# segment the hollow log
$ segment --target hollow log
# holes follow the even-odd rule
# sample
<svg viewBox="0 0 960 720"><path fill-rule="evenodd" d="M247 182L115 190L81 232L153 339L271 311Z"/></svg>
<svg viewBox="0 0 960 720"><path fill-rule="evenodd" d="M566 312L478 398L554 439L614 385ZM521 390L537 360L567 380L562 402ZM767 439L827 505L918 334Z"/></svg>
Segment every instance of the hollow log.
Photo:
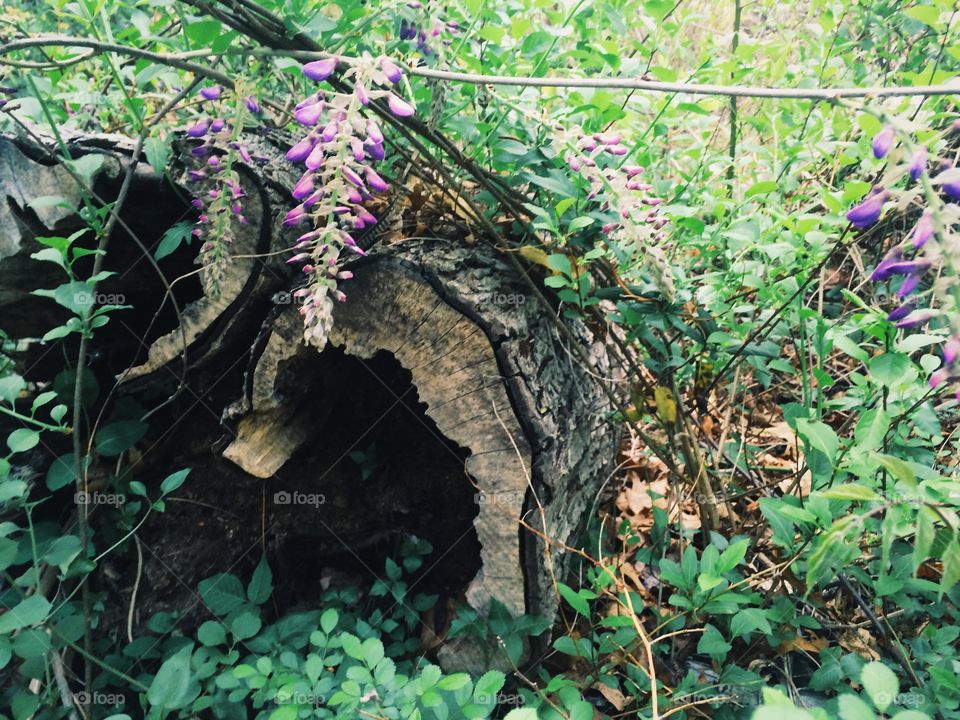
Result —
<svg viewBox="0 0 960 720"><path fill-rule="evenodd" d="M158 264L164 280L145 282L157 296L136 309L125 326L149 328L135 348L122 336L98 335L93 342L109 360L101 370L119 378L124 395L155 405L162 392L179 392L151 421L167 420L171 428L149 434L139 449L145 474L195 467L177 513L146 525L143 535L157 561L145 560L144 576L158 607L173 607L184 598L170 588L165 568L180 567L179 579L190 588L207 574L240 562L263 536L280 568L295 554L288 578L302 587L317 555L344 553L365 564L362 549L397 531L415 533L432 541L436 568L446 592L484 613L495 598L514 615L531 613L554 617L559 603L554 584L567 574L571 557L564 547L576 542L621 441L607 419L612 410L602 382L619 394L605 339L580 321L564 320L568 332L559 332L553 308L538 303L525 279L492 246L453 235L382 243L352 265L353 279L341 284L349 299L337 307L326 348L304 344L302 321L291 292L299 281L283 264L279 251L291 245L291 231L281 227L291 172L282 161L283 139L251 138L259 162L240 168L249 224L237 228L236 255L220 294L209 298L196 283L180 291L180 312L154 321L170 282L184 272L196 248L184 248ZM0 297L18 309L50 301L25 296L20 271L36 234L78 224L67 210L57 216L37 215L0 238ZM43 195L69 183L54 165L25 150L24 141L0 141L0 169L0 183L10 207L27 208L33 189L19 184L17 176L34 178ZM489 668L504 662L495 641L459 637L439 649L439 660L448 670ZM144 171L133 187L128 213L137 213L145 201L185 210L185 189ZM111 149L118 165L99 189L108 199L129 159L129 145ZM131 285L129 273L103 286L119 292ZM136 263L136 254L121 242L121 262ZM195 551L177 544L178 536L197 540ZM146 264L133 272L138 284L151 272ZM177 159L169 177L182 178L182 159ZM589 359L586 367L570 344L577 343ZM221 545L210 549L203 542L217 538Z"/></svg>

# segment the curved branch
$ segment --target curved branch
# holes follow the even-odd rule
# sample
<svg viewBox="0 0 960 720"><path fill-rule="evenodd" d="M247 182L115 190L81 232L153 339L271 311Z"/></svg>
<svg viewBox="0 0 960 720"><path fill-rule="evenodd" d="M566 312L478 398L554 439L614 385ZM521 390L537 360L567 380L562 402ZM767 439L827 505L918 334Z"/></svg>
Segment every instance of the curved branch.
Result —
<svg viewBox="0 0 960 720"><path fill-rule="evenodd" d="M489 75L440 70L416 66L406 66L406 70L410 75L466 84L534 87L626 89L650 92L778 99L802 99L828 101L850 98L871 98L960 94L960 80L930 86L877 86L861 88L778 88L650 81L642 78L527 77L523 76ZM234 53L214 53L208 50L198 50L185 53L158 53L122 45L69 36L49 35L10 41L0 46L0 56L24 48L46 46L84 47L99 52L114 52L147 59L209 77L229 87L234 84L229 75L193 62L187 59ZM290 57L302 60L311 60L331 57L329 52L272 48L250 48L241 50L243 54L260 57ZM338 56L341 61L351 63L355 58Z"/></svg>

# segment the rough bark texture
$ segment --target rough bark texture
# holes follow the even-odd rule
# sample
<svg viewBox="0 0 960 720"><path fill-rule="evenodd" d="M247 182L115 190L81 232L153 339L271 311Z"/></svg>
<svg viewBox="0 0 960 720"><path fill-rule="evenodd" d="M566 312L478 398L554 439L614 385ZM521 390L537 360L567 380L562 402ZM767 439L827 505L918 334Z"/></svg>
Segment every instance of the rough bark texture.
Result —
<svg viewBox="0 0 960 720"><path fill-rule="evenodd" d="M300 316L291 301L292 275L272 252L291 245L291 231L280 228L292 173L267 140L251 139L252 151L263 163L240 169L249 224L236 230L235 253L269 258L241 258L230 264L219 297L207 297L195 286L183 298L180 316L148 325L147 350L139 346L112 369L132 395L168 381L186 348L188 387L193 374L200 376L191 392L222 415L215 429L207 417L176 460L213 471L237 496L229 501L232 515L255 529L259 511L276 516L270 530L293 537L320 533L347 534L343 514L399 510L399 523L429 533L433 522L444 545L436 553L455 559L467 602L483 612L494 597L515 614L535 613L553 617L558 606L554 582L563 578L571 559L562 546L575 541L618 448L619 437L606 420L611 408L600 383L617 388L604 341L581 323L565 321L590 360L584 368L545 308L531 294L522 277L488 244L468 245L456 239L409 240L375 248L369 257L354 263L354 279L342 285L350 299L337 307L329 345L322 350L302 344ZM0 187L10 208L24 208L34 192L18 180L27 176L38 194L59 194L70 184L59 167L39 164L11 142L0 143ZM0 205L0 301L23 307L25 287L7 280L9 270L37 247L30 234L70 223L71 211L37 213L36 227L9 231ZM395 478L375 478L365 487L337 463L350 452L365 447L366 422L397 457ZM439 651L447 669L492 667L502 656L493 640L457 639ZM268 503L271 492L321 492L340 503L308 518ZM200 368L247 367L243 378L214 394ZM225 502L221 486L211 497L197 489L190 502ZM375 509L363 494L369 492L396 493ZM185 249L160 267L182 273ZM154 188L159 179L146 177L130 202ZM391 415L392 429L377 426L395 405L409 412ZM378 417L364 416L366 402L388 409ZM122 149L111 176L114 184L125 164ZM242 541L251 528L241 524L229 533ZM237 468L225 470L216 453ZM147 313L163 303L156 296Z"/></svg>

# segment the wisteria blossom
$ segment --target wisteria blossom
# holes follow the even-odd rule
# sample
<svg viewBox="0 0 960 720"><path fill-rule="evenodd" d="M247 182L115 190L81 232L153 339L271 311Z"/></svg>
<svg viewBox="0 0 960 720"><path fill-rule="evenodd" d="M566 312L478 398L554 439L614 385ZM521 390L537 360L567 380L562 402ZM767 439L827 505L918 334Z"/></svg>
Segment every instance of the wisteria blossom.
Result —
<svg viewBox="0 0 960 720"><path fill-rule="evenodd" d="M661 248L665 240L664 226L669 222L659 209L663 199L652 194L652 186L641 179L646 168L630 164L618 165L616 159L627 155L629 151L620 134L612 132L588 133L577 127L565 129L557 127L555 131L553 146L556 153L563 158L569 168L584 178L592 186L587 199L599 201L602 210L610 212L615 218L601 227L608 243L614 243L640 254L661 290L670 298L674 291L672 272Z"/></svg>
<svg viewBox="0 0 960 720"><path fill-rule="evenodd" d="M948 163L941 163L934 177L928 177L929 151L927 145L908 146L914 141L905 134L904 142L909 148L900 156L891 152L899 138L892 125L886 125L871 141L873 156L880 159L891 155L882 185L875 186L869 195L845 215L852 225L863 230L879 222L886 204L894 201L901 208L917 203L922 209L914 224L887 252L870 274L871 282L892 282L891 289L900 304L887 313L887 320L899 329L919 328L940 317L945 317L956 326L958 321L956 304L949 286L957 282L957 272L960 268L960 247L953 231L960 215L960 171ZM954 326L952 335L943 345L943 366L930 377L930 385L935 388L960 377L960 366L957 361L960 350L960 327ZM937 279L931 270L944 266L949 275ZM956 130L955 123L944 130L944 136ZM904 179L907 187L898 189L897 183ZM926 284L928 289L918 293Z"/></svg>
<svg viewBox="0 0 960 720"><path fill-rule="evenodd" d="M186 128L186 137L203 142L192 146L190 152L195 164L187 173L187 181L194 193L191 203L198 213L197 223L191 233L202 241L198 261L203 267L202 279L205 289L212 294L217 292L226 267L229 246L234 236L234 223L242 225L248 223L243 211L244 192L233 164L238 161L252 163L253 159L240 141L239 130L251 116L260 115L260 105L251 95L243 99L242 108L231 124L217 114L238 112L225 105L224 89L220 86L202 88L199 93L207 113Z"/></svg>
<svg viewBox="0 0 960 720"><path fill-rule="evenodd" d="M309 281L295 292L305 324L305 339L320 347L324 345L332 323L333 300L342 301L347 297L338 287L339 281L349 279L350 273L341 269L341 252L364 255L353 234L373 225L378 221L362 204L375 193L387 191L388 184L374 167L385 158L384 135L377 121L365 115L364 108L374 101L383 101L394 115L404 117L414 114L414 107L400 96L397 86L405 78L400 66L388 58L365 55L344 65L334 56L306 63L302 69L305 76L316 82L324 81L340 69L344 79L353 82L353 92L348 94L321 89L297 104L294 116L297 123L310 131L286 153L287 160L305 169L291 192L298 204L286 215L284 226L309 228L297 240L294 254L287 262L299 265Z"/></svg>

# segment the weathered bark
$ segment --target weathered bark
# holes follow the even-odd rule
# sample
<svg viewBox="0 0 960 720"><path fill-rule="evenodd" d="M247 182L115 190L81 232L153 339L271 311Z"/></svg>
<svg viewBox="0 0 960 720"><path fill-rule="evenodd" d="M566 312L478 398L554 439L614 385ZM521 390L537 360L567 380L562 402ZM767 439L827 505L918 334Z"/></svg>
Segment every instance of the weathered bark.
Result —
<svg viewBox="0 0 960 720"><path fill-rule="evenodd" d="M390 436L416 431L423 443L435 442L438 456L405 457L406 497L394 497L394 506L414 502L412 513L452 512L461 532L438 535L449 547L435 547L436 555L478 552L477 562L459 561L466 602L483 612L495 597L514 614L537 613L552 617L558 608L555 581L563 578L571 560L563 545L575 542L618 447L619 437L606 420L612 408L600 385L613 374L605 343L582 323L566 321L574 339L586 352L590 366L584 368L549 315L556 310L540 306L514 268L486 244L468 245L455 239L411 240L374 248L370 256L353 264L354 279L342 285L350 299L336 308L329 345L322 350L303 344L301 318L291 300L292 278L280 259L268 254L290 245L291 232L280 227L291 173L265 139L254 150L267 164L241 168L249 225L238 229L237 254L263 253L269 259L247 258L231 263L221 296L186 298L180 321L153 336L147 353L140 352L131 371L118 373L131 394L170 377L170 368L186 349L191 373L244 360L244 381L217 394L224 438L215 450L239 469L225 472L214 456L200 457L194 448L187 459L227 475L239 496L231 506L235 515L256 525L260 483L279 532L290 532L318 521L327 531L337 515L285 516L270 491L315 493L350 498L336 512L370 509L347 469L330 473L322 464L362 447L367 430L359 425L345 438L339 413L366 382L369 392L401 397L414 392L420 404L405 402L407 425L386 431L384 447L392 448ZM501 660L497 645L458 638L439 652L447 668L487 668ZM38 167L7 143L0 145L0 157L11 157L38 177L37 187L60 186L65 182L56 167ZM5 262L30 245L29 232L19 231L19 237L0 237L0 269L0 285L6 286ZM0 178L0 188L15 188L21 208L29 191L10 176ZM406 370L405 380L382 370L391 363ZM430 477L439 456L450 467ZM64 219L39 217L47 227ZM409 523L429 533L421 518ZM327 447L334 436L343 447Z"/></svg>

